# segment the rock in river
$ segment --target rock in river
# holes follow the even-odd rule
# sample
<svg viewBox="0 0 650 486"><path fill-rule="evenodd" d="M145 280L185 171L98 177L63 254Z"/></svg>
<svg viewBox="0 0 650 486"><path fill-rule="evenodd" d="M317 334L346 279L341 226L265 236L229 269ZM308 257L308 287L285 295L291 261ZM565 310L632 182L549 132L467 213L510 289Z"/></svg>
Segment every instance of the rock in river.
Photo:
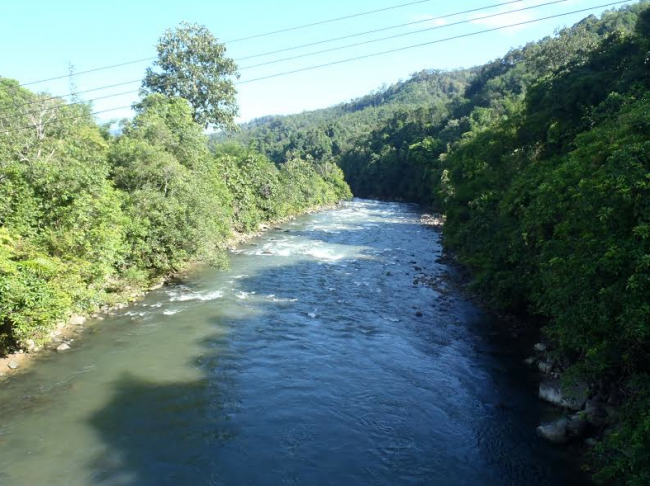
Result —
<svg viewBox="0 0 650 486"><path fill-rule="evenodd" d="M539 436L555 444L565 444L574 440L582 437L587 427L587 422L578 414L567 417L562 417L552 422L541 425L537 427L536 431Z"/></svg>
<svg viewBox="0 0 650 486"><path fill-rule="evenodd" d="M69 351L70 350L70 346L66 343L64 343L57 346L56 351L60 353L63 352Z"/></svg>
<svg viewBox="0 0 650 486"><path fill-rule="evenodd" d="M18 368L19 366L19 365L16 361L12 360L8 362L8 368L14 370Z"/></svg>
<svg viewBox="0 0 650 486"><path fill-rule="evenodd" d="M563 388L559 380L549 380L540 383L539 390L539 398L550 403L564 408L568 408L574 410L581 410L585 404L589 392L587 385L578 383L572 386Z"/></svg>

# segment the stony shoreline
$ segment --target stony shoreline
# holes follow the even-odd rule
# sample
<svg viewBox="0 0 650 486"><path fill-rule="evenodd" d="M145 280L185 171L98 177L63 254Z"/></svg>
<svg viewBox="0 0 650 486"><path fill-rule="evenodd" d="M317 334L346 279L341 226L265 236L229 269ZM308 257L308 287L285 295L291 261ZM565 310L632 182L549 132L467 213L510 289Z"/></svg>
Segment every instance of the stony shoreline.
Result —
<svg viewBox="0 0 650 486"><path fill-rule="evenodd" d="M538 397L541 401L553 405L556 411L554 419L540 424L534 431L540 438L556 445L572 445L579 446L586 450L592 449L610 432L612 424L618 415L622 397L615 385L603 379L596 383L572 379L566 372L571 363L557 352L551 342L536 342L530 354L521 364L538 372ZM440 292L447 292L449 284L467 294L471 272L461 264L451 255L444 253L438 262L447 264L455 269L455 275L450 275L444 280L425 275L419 275L416 279L418 284L426 285ZM508 325L500 331L506 333L516 340L522 341L521 336L531 329L531 323L524 319L514 315L496 313L475 293L469 292L471 299L488 312L493 314ZM422 224L430 226L436 231L441 231L444 224L444 216L424 213L421 217Z"/></svg>
<svg viewBox="0 0 650 486"><path fill-rule="evenodd" d="M38 358L48 353L63 353L71 351L82 330L90 322L95 326L108 316L114 315L117 311L127 308L130 304L141 300L148 292L159 289L164 286L180 279L202 262L189 262L184 268L173 274L158 279L146 288L140 289L132 289L123 295L121 301L112 305L104 304L97 311L87 315L71 314L67 320L58 322L55 327L49 334L49 340L41 346L37 346L33 340L28 340L26 349L21 349L0 358L0 382L12 375L28 369L37 362ZM246 242L272 229L279 229L278 225L282 224L308 214L313 214L334 209L339 204L331 204L308 209L300 214L288 216L277 220L260 223L258 231L254 231L242 233L234 231L232 237L226 242L226 247L229 251Z"/></svg>

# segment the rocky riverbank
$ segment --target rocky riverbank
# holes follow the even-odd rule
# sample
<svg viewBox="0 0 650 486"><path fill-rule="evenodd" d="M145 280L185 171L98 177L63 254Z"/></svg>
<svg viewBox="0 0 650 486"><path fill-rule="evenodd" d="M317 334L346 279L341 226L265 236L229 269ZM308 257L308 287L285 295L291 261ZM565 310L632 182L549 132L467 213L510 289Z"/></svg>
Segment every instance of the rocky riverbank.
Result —
<svg viewBox="0 0 650 486"><path fill-rule="evenodd" d="M621 401L621 396L615 385L604 380L590 383L573 378L566 373L569 363L565 358L556 354L550 344L539 342L534 347L534 354L524 361L525 365L536 368L542 376L538 394L540 399L558 407L558 417L551 421L537 426L537 435L555 444L562 444L582 442L586 447L594 447L608 432L608 425L615 421Z"/></svg>
<svg viewBox="0 0 650 486"><path fill-rule="evenodd" d="M558 445L579 445L588 450L596 446L610 431L617 418L622 399L622 395L615 384L603 379L599 382L586 382L575 378L566 371L571 364L567 357L561 356L550 342L537 342L533 347L531 355L523 360L523 366L529 367L536 371L539 380L538 395L539 399L556 407L556 414L551 420L541 423L536 429L537 435L542 439ZM490 306L477 294L469 292L468 285L471 280L471 272L460 264L452 255L445 253L437 261L449 265L452 271L443 278L429 276L416 266L414 270L419 271L414 278L413 285L425 285L443 294L448 293L453 289L471 293L472 300L491 313ZM530 339L534 327L523 317L497 313L496 316L506 325L500 330L522 343ZM444 224L444 216L424 213L421 218L421 223L441 232Z"/></svg>
<svg viewBox="0 0 650 486"><path fill-rule="evenodd" d="M38 357L48 353L63 353L71 351L85 329L91 326L98 325L107 316L115 315L119 311L128 307L131 303L139 301L150 291L158 289L167 284L181 279L201 262L189 262L183 269L176 273L159 278L146 288L133 289L129 288L122 294L114 297L116 302L103 304L87 315L71 314L66 321L59 321L49 333L46 341L38 346L34 340L27 340L25 347L0 358L0 381L18 372L26 370L36 362ZM277 226L303 215L312 214L333 209L338 205L324 205L308 209L302 214L290 216L277 220L260 223L258 230L244 233L234 231L226 246L228 250L232 250L238 246L272 229L281 229Z"/></svg>

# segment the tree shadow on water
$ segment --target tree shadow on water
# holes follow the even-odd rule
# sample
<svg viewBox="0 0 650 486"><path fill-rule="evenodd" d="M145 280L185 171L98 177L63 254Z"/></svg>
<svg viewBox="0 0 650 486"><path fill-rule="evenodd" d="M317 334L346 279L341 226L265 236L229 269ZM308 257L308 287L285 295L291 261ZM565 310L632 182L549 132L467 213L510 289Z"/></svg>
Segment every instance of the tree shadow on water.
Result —
<svg viewBox="0 0 650 486"><path fill-rule="evenodd" d="M89 465L92 475L92 484L131 486L212 485L220 484L217 478L210 475L216 474L213 463L222 445L236 436L238 432L229 421L230 407L235 406L214 382L205 379L184 383L161 384L144 381L130 374L125 374L114 384L114 396L110 402L90 418L90 422L107 446L108 451Z"/></svg>

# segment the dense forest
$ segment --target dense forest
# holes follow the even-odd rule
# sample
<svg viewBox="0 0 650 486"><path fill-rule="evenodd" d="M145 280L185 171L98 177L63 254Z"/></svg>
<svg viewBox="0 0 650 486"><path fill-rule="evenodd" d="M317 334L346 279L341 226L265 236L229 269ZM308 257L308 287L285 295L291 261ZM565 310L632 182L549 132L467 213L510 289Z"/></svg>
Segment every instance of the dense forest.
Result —
<svg viewBox="0 0 650 486"><path fill-rule="evenodd" d="M588 18L545 39L508 52L505 56L478 68L448 72L424 71L404 81L352 102L316 112L264 118L245 125L235 139L280 163L296 156L339 163L355 196L412 201L432 206L446 214L445 243L474 274L474 286L495 309L539 315L546 322L543 329L558 359L569 364L565 380L585 380L621 406L594 455L600 469L596 477L602 482L640 486L650 484L650 174L650 12L647 1ZM223 142L223 136L214 136L211 144Z"/></svg>
<svg viewBox="0 0 650 486"><path fill-rule="evenodd" d="M149 70L143 85L145 89L134 119L123 121L117 136L94 121L89 103L64 104L61 99L28 91L15 80L0 78L0 354L13 349L32 349L47 341L58 323L74 313L91 313L103 306L125 301L158 279L178 271L193 261L223 265L226 248L236 232L257 232L262 222L278 220L352 196L338 166L295 156L278 166L254 150L232 147L210 151L204 129L207 123L223 127L232 124L237 108L232 104L224 111L222 101L229 93L211 91L221 104L217 111L210 99L192 99L173 79L179 68L169 63L170 47L188 55L183 67L192 66L192 41L200 41L225 63L222 47L207 31L186 24L176 31L167 32L158 48L162 72Z"/></svg>

